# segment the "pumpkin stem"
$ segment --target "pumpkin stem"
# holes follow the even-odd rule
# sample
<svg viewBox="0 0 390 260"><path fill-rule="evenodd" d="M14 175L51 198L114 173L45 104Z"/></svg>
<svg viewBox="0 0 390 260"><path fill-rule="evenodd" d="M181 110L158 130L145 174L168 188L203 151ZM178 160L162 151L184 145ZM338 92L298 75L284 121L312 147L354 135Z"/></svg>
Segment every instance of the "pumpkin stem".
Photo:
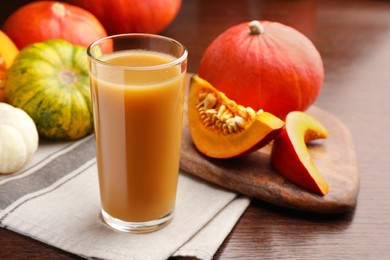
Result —
<svg viewBox="0 0 390 260"><path fill-rule="evenodd" d="M64 5L59 3L54 3L51 8L54 14L58 16L64 16L66 11Z"/></svg>
<svg viewBox="0 0 390 260"><path fill-rule="evenodd" d="M264 28L260 21L254 20L250 22L249 22L248 26L249 26L251 36L252 35L256 35L264 33Z"/></svg>
<svg viewBox="0 0 390 260"><path fill-rule="evenodd" d="M68 85L72 85L76 83L77 81L77 76L72 71L68 70L62 70L60 74L60 78L62 81L63 82Z"/></svg>

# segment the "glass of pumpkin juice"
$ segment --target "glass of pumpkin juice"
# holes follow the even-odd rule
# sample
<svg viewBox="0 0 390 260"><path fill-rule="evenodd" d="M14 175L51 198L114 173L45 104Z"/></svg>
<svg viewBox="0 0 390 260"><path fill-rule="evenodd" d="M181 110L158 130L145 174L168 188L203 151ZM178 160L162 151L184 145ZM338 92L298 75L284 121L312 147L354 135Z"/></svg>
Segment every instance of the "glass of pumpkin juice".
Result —
<svg viewBox="0 0 390 260"><path fill-rule="evenodd" d="M117 230L132 232L149 232L164 227L172 219L174 211L178 178L185 80L188 53L185 47L177 41L163 36L144 34L124 34L111 36L98 40L90 45L87 50L89 60L95 140L101 204L101 216L108 225Z"/></svg>

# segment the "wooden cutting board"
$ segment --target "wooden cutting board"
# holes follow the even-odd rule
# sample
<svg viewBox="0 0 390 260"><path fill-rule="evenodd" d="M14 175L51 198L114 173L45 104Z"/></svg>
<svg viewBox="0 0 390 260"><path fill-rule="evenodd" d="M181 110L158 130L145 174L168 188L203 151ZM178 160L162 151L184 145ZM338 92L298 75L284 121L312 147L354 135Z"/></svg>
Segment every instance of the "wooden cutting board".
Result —
<svg viewBox="0 0 390 260"><path fill-rule="evenodd" d="M206 157L199 153L193 144L188 128L187 112L185 112L180 166L182 170L212 183L247 196L284 207L305 211L328 214L343 213L351 210L356 206L360 180L356 154L350 132L343 123L335 116L313 105L307 112L325 125L329 131L329 138L308 146L310 154L316 166L329 183L330 191L324 196L320 196L302 189L281 176L271 165L270 158L272 143L257 151L239 158L227 159L214 159Z"/></svg>

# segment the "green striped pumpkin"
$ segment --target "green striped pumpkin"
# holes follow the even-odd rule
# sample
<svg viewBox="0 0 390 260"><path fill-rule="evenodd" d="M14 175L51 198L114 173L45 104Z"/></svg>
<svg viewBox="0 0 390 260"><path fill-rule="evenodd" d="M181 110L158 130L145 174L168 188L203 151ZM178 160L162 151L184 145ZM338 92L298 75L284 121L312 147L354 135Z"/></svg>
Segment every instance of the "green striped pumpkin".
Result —
<svg viewBox="0 0 390 260"><path fill-rule="evenodd" d="M90 89L89 84L88 63L86 53L86 49L84 47L72 44L64 40L47 40L47 41L36 43L28 46L22 49L7 73L5 88L5 93L7 101L12 105L20 108L27 112L35 122L40 136L50 139L63 140L70 140L80 138L92 132L93 128L93 121Z"/></svg>

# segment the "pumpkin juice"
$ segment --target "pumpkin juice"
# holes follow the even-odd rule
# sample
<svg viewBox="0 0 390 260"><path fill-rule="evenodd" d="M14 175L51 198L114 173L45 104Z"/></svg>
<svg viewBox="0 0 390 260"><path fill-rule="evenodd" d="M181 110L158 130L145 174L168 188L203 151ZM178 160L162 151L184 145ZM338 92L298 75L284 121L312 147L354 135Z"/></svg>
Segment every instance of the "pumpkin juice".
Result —
<svg viewBox="0 0 390 260"><path fill-rule="evenodd" d="M179 66L164 66L177 58L152 51L129 50L116 52L99 58L105 64L96 67L96 72L91 74L91 83L95 125L95 133L102 209L113 218L128 222L145 222L164 217L174 208L178 175L184 94L184 74ZM126 68L119 70L114 68L118 66Z"/></svg>

